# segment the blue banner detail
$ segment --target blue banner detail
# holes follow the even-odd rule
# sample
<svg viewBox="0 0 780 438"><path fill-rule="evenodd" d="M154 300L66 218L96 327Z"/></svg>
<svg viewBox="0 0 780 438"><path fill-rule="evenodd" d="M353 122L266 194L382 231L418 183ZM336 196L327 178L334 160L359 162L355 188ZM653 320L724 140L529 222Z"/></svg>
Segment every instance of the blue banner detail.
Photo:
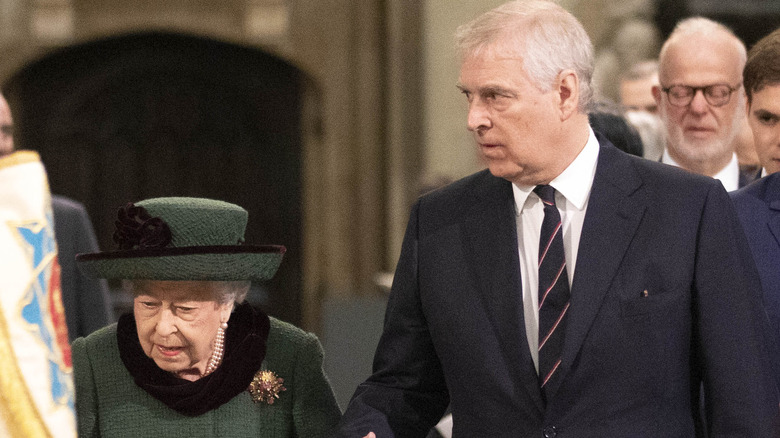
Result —
<svg viewBox="0 0 780 438"><path fill-rule="evenodd" d="M42 227L40 223L32 223L17 227L18 232L32 250L33 271L37 274L23 300L28 303L22 308L21 317L32 326L31 332L41 340L47 347L51 384L51 392L54 402L61 405L67 404L70 409L74 409L74 400L70 385L70 376L61 369L61 359L56 348L56 337L49 313L49 284L51 273L51 256L55 254L56 247L51 226Z"/></svg>

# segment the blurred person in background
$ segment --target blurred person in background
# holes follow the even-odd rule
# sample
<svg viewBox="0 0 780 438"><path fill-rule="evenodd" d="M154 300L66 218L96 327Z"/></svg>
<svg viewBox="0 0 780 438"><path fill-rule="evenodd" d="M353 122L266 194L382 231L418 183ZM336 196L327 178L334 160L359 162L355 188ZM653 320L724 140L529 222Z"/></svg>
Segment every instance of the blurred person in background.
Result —
<svg viewBox="0 0 780 438"><path fill-rule="evenodd" d="M661 158L664 147L663 129L657 114L658 110L652 91L653 86L658 85L658 63L654 60L648 60L634 64L621 76L619 89L620 103L625 109L625 119L636 128L642 140L644 157L655 161Z"/></svg>
<svg viewBox="0 0 780 438"><path fill-rule="evenodd" d="M761 163L761 179L731 194L760 275L763 292L763 301L769 320L769 336L776 382L780 388L780 28L763 38L751 48L743 74L745 90L747 97L747 112L749 123L754 135L756 147Z"/></svg>
<svg viewBox="0 0 780 438"><path fill-rule="evenodd" d="M75 254L98 251L98 245L92 224L85 208L81 203L63 196L53 195L51 201L53 213L55 238L58 249L58 259L61 270L61 281L62 299L65 310L68 333L70 341L88 334L114 321L112 301L106 281L86 277L76 268ZM0 157L9 154L15 150L13 117L9 106L4 96L0 93Z"/></svg>
<svg viewBox="0 0 780 438"><path fill-rule="evenodd" d="M780 171L780 30L776 30L761 40L751 49L744 72L744 81L748 104L747 109L748 122L753 134L755 146L761 166L761 177Z"/></svg>
<svg viewBox="0 0 780 438"><path fill-rule="evenodd" d="M629 122L619 106L608 101L601 101L594 104L592 109L588 113L589 122L594 132L599 133L608 139L614 146L623 151L630 154L641 157L643 156L644 148L642 139L636 128Z"/></svg>
<svg viewBox="0 0 780 438"><path fill-rule="evenodd" d="M661 161L695 173L719 179L728 192L744 186L754 179L754 175L741 172L736 152L736 145L744 117L745 99L742 90L742 72L746 59L746 50L743 42L724 25L703 17L694 17L680 21L663 45L659 57L659 83L652 88L665 131L666 145Z"/></svg>

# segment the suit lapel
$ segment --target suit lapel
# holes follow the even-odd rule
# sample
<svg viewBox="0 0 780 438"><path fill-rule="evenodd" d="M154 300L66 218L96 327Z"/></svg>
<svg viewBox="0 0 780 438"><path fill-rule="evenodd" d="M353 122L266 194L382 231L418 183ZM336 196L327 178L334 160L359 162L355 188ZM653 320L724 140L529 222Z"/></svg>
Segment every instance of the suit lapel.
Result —
<svg viewBox="0 0 780 438"><path fill-rule="evenodd" d="M517 379L539 410L540 416L544 409L541 393L526 338L522 298L514 201L510 183L502 179L490 176L490 183L482 185L476 195L478 199L473 203L476 207L464 222L463 229L463 240L467 247L465 252L473 258L469 261L477 274L476 284L481 287L479 295L490 319L492 336L496 338L513 379Z"/></svg>
<svg viewBox="0 0 780 438"><path fill-rule="evenodd" d="M772 179L766 186L763 196L767 203L770 210L768 222L768 226L778 243L780 245L780 177L774 176L776 177L771 177Z"/></svg>
<svg viewBox="0 0 780 438"><path fill-rule="evenodd" d="M627 156L612 146L601 146L595 176L588 203L586 215L580 240L578 256L571 291L571 304L565 339L560 372L563 378L557 379L558 385L551 387L549 392L554 395L570 369L581 347L587 333L615 276L626 251L637 230L646 207L634 194L642 184ZM599 138L602 145L609 142Z"/></svg>
<svg viewBox="0 0 780 438"><path fill-rule="evenodd" d="M780 245L780 201L776 201L772 204L770 204L770 208L773 212L770 217L768 222L768 226L771 232L774 236L778 244Z"/></svg>

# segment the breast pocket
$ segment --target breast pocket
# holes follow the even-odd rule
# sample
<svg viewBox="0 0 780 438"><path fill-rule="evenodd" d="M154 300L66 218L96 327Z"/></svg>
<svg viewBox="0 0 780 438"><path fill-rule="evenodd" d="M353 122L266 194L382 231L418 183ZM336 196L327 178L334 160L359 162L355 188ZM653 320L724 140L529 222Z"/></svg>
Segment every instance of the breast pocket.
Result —
<svg viewBox="0 0 780 438"><path fill-rule="evenodd" d="M628 294L633 296L622 296L620 302L621 317L633 317L671 310L682 298L680 294L673 291L668 291L652 288L643 288L632 294Z"/></svg>
<svg viewBox="0 0 780 438"><path fill-rule="evenodd" d="M644 315L652 315L670 311L681 306L685 306L690 294L690 286L683 269L673 263L650 259L652 260L637 260L634 266L643 266L643 268L625 270L621 275L618 292L621 316L628 318L638 317Z"/></svg>

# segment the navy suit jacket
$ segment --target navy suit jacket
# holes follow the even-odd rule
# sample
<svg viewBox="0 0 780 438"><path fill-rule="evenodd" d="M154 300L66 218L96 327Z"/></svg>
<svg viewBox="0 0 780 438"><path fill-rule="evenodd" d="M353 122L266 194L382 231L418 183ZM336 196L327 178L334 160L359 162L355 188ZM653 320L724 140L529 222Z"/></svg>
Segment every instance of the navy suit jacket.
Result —
<svg viewBox="0 0 780 438"><path fill-rule="evenodd" d="M780 187L780 173L776 173L763 178L744 188L731 194L760 275L763 292L763 301L769 321L769 337L771 344L780 349ZM780 388L780 355L779 351L773 351L773 361L776 382Z"/></svg>
<svg viewBox="0 0 780 438"><path fill-rule="evenodd" d="M52 195L52 208L56 240L58 249L58 260L61 267L61 291L70 341L83 337L113 321L113 308L106 281L87 277L76 267L75 254L98 252L98 245L91 222L83 205L66 197Z"/></svg>
<svg viewBox="0 0 780 438"><path fill-rule="evenodd" d="M620 152L599 137L602 144L581 237L574 277L559 382L545 406L525 335L514 201L510 183L483 171L421 198L413 207L389 299L383 333L376 352L373 375L357 389L334 436L361 437L371 430L379 437L423 437L451 402L455 437L688 437L694 436L699 387L705 387L710 436L768 437L780 434L778 402L761 333L758 278L730 199L718 181Z"/></svg>

